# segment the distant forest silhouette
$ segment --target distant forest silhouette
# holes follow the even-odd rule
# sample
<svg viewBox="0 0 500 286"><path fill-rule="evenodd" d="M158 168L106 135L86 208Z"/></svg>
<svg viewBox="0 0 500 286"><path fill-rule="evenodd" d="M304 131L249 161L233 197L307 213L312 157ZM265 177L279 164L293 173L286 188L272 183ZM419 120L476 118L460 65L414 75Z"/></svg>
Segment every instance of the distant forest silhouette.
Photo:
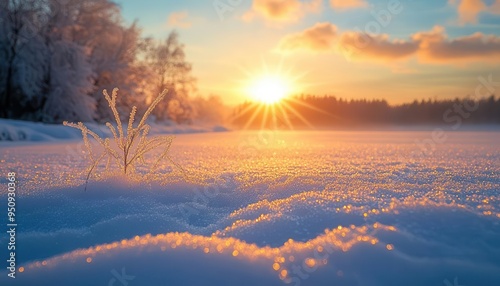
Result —
<svg viewBox="0 0 500 286"><path fill-rule="evenodd" d="M294 128L306 128L311 126L316 128L327 127L397 125L454 125L463 124L467 125L488 124L500 125L500 99L492 95L486 98L475 100L464 98L460 99L432 100L431 99L396 105L390 105L384 100L347 100L333 96L323 96L301 95L283 100L279 105L267 106L250 102L246 102L236 107L231 120L234 125L241 128L245 127L250 129L263 128L271 128L288 129L290 125ZM275 120L271 115L275 113Z"/></svg>

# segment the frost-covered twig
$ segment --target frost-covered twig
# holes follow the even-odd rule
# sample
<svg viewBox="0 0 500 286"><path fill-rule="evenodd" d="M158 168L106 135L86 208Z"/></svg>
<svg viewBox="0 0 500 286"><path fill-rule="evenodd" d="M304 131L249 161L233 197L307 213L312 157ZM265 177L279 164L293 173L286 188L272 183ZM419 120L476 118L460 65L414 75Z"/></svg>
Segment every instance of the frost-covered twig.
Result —
<svg viewBox="0 0 500 286"><path fill-rule="evenodd" d="M105 89L103 93L108 102L114 116L116 123L116 127L108 121L106 125L112 133L116 148L111 147L109 138L103 139L97 134L89 129L81 122L75 123L64 122L64 125L79 129L82 133L83 140L88 153L90 165L87 171L86 187L91 174L103 159L107 159L106 168L107 170L111 162L114 161L125 175L127 175L136 162L145 162L144 155L157 148L163 148L162 153L150 168L150 173L156 170L161 160L166 159L184 172L184 170L168 156L168 153L174 138L173 136L160 136L152 138L147 138L151 127L146 122L148 117L157 105L167 94L166 90L159 95L148 108L136 127L133 126L137 110L135 106L132 109L129 116L128 125L125 134L116 104L116 100L118 92L118 88L114 88L111 97ZM103 154L96 156L89 139L90 135L103 149Z"/></svg>

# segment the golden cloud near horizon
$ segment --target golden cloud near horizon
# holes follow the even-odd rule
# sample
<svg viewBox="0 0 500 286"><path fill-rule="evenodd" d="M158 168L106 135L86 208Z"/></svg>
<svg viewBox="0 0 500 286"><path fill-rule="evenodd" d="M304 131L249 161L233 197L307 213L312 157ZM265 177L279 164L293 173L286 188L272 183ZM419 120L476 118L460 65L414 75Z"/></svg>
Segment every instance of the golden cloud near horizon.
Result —
<svg viewBox="0 0 500 286"><path fill-rule="evenodd" d="M322 0L311 0L307 2L296 0L254 0L250 11L246 12L243 16L243 20L248 22L257 17L260 17L271 23L290 23L295 22L302 18L309 13L319 13L322 9Z"/></svg>
<svg viewBox="0 0 500 286"><path fill-rule="evenodd" d="M364 0L331 0L329 1L331 8L338 10L342 10L360 8L368 7L368 3Z"/></svg>
<svg viewBox="0 0 500 286"><path fill-rule="evenodd" d="M468 23L472 24L477 23L477 19L479 14L484 12L494 14L500 14L500 0L496 0L489 6L482 0L449 0L449 4L453 6L457 6L457 11L459 18L459 22L462 24L468 24Z"/></svg>
<svg viewBox="0 0 500 286"><path fill-rule="evenodd" d="M190 28L193 24L187 20L188 16L188 12L184 11L179 11L181 12L174 12L170 14L167 20L167 25L171 27L178 28Z"/></svg>
<svg viewBox="0 0 500 286"><path fill-rule="evenodd" d="M334 24L323 22L297 33L283 37L278 45L277 50L286 53L301 51L318 52L334 52L342 54L352 60L382 62L401 60L416 56L421 63L450 64L477 62L500 62L500 37L495 35L488 35L478 32L470 35L454 38L449 38L443 26L436 26L430 31L419 32L412 35L407 40L392 39L386 34L372 34L360 31L349 31L338 33L338 29Z"/></svg>

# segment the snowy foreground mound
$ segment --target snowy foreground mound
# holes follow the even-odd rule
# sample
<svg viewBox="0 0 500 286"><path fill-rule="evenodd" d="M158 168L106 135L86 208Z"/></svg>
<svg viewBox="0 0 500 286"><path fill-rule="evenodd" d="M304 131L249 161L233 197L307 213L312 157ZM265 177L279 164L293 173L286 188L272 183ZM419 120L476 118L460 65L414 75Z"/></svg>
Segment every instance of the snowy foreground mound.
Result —
<svg viewBox="0 0 500 286"><path fill-rule="evenodd" d="M157 176L141 182L128 182L123 178L102 178L90 183L87 191L83 192L81 172L86 164L74 158L69 150L78 148L77 143L0 148L4 169L17 171L19 181L17 218L19 223L17 256L19 269L15 279L8 278L5 269L0 274L0 285L348 285L442 285L447 286L500 285L500 132L449 133L445 143L435 145L431 155L421 156L410 155L417 147L414 139L424 140L430 136L427 132L287 132L262 135L250 133L199 134L178 136L172 149L173 159L186 169L187 176L165 164ZM6 248L1 248L0 255L7 257ZM3 235L0 244L6 246L7 238ZM6 202L6 195L2 189L0 199ZM0 209L4 214L6 205L2 203Z"/></svg>
<svg viewBox="0 0 500 286"><path fill-rule="evenodd" d="M38 142L64 140L75 140L81 138L81 131L61 125L56 125L24 121L0 119L0 142L11 141L34 141ZM157 124L150 124L152 127L150 134L154 135L163 134L178 134L193 133L218 132L227 131L226 127L218 126L211 127L201 126L184 126L172 124L170 126ZM101 136L111 137L112 135L108 128L103 125L88 123L87 126Z"/></svg>

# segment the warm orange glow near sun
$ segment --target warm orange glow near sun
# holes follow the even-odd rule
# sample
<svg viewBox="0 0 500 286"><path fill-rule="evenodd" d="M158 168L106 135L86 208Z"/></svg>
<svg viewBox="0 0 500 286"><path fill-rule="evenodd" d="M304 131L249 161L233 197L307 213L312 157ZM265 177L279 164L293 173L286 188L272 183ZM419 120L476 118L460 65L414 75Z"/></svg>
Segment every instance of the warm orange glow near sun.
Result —
<svg viewBox="0 0 500 286"><path fill-rule="evenodd" d="M284 77L277 75L267 75L260 77L253 81L249 88L249 93L252 98L257 101L266 104L273 104L277 103L286 97L287 97L291 90L290 84Z"/></svg>
<svg viewBox="0 0 500 286"><path fill-rule="evenodd" d="M313 127L301 113L293 107L298 105L324 114L331 117L332 115L324 111L306 103L293 96L302 93L305 87L315 85L313 84L304 82L304 77L309 72L296 73L290 68L283 68L283 58L280 63L275 68L270 68L266 62L263 62L261 70L253 70L241 69L247 76L245 80L240 81L241 85L241 92L246 95L251 102L245 105L231 120L245 120L243 129L251 128L260 123L260 128L286 129L293 130L294 128L291 119L297 120L311 128Z"/></svg>

